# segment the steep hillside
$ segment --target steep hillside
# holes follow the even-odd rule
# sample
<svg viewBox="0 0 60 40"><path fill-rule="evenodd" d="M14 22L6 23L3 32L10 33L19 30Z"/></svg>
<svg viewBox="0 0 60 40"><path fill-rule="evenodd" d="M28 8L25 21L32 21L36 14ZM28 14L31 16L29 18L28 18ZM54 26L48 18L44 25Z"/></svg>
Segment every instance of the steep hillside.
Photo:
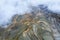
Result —
<svg viewBox="0 0 60 40"><path fill-rule="evenodd" d="M54 40L53 34L51 28L50 29L50 24L46 17L44 16L42 12L35 13L31 12L33 13L27 13L23 15L14 15L12 18L11 24L8 25L8 29L7 27L5 31L3 34L2 40L4 39L7 40Z"/></svg>
<svg viewBox="0 0 60 40"><path fill-rule="evenodd" d="M5 30L3 34L2 32L2 35L0 39L1 40L60 40L60 15L53 12L47 9L47 7L42 5L37 6L39 7L35 7L33 6L31 10L33 10L29 13L25 13L24 15L19 15L17 14L12 17L11 22L12 23L8 24L8 26Z"/></svg>

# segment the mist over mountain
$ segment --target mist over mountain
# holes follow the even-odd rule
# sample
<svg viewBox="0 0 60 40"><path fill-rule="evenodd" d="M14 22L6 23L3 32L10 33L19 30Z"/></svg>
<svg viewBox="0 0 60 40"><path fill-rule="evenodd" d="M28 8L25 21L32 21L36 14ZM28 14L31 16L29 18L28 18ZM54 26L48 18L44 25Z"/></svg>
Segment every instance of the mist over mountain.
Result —
<svg viewBox="0 0 60 40"><path fill-rule="evenodd" d="M59 15L59 12L55 12L49 9L47 5L44 4L41 4L37 6L32 6L32 5L29 6L29 9L30 11L29 12L28 11L26 11L27 13L35 12L37 14L37 12L41 11L40 12L43 12L44 15L48 15L51 14L51 15L55 15L57 17L57 15ZM8 17L9 19L7 19L5 20L5 18L2 18L0 25L4 26L5 28L8 24L10 24L11 20L13 16L16 15L15 13L9 17L8 17L9 15L5 17ZM21 15L21 14L17 13L18 15ZM22 14L23 16L25 13ZM57 15L54 14L57 14ZM5 14L6 15L6 14ZM4 21L3 20L4 20ZM2 21L3 21L3 22Z"/></svg>
<svg viewBox="0 0 60 40"><path fill-rule="evenodd" d="M0 40L60 40L60 1L58 0L44 0L46 1L42 0L0 0Z"/></svg>
<svg viewBox="0 0 60 40"><path fill-rule="evenodd" d="M39 5L44 7L41 7L42 10L44 10L44 11L48 11L48 12L54 12L59 14L59 8L60 6L59 6L60 1L59 0L55 1L54 0L52 1L52 0L45 0L45 1L44 0L36 0L34 1L34 0L0 0L0 25L7 25L8 23L10 23L11 20L10 20L12 18L12 16L14 16L15 14L20 14L21 15L21 14L25 14L25 12L28 12L28 13L32 11L31 9L32 7L31 6L34 6L37 7L38 9L40 9ZM43 5L44 5L44 6ZM30 7L31 7L31 8ZM46 8L45 7L46 7ZM49 11L48 11L49 10Z"/></svg>
<svg viewBox="0 0 60 40"><path fill-rule="evenodd" d="M17 14L12 17L11 22L11 23L7 25L7 26L3 32L1 36L2 37L1 40L5 39L6 40L41 40L39 39L44 40L60 40L60 36L59 38L60 34L60 15L54 12L51 11L51 9L50 11L46 5L39 5L37 6L30 6L31 12L29 13L27 12L22 15ZM12 37L12 35L13 35L13 36Z"/></svg>
<svg viewBox="0 0 60 40"><path fill-rule="evenodd" d="M6 39L4 40L41 40L39 39L44 40L60 40L60 14L52 11L53 10L49 10L47 5L41 4L42 5L34 6L33 5L29 6L30 10L30 12L26 12L21 15L22 14L14 14L10 20L9 23L4 24L0 27L3 27L4 29L1 28L0 30L2 30L1 36L0 35L1 38L0 39L2 40ZM6 28L4 28L5 26ZM12 35L13 35L13 36L12 37ZM1 31L0 31L0 32L1 32Z"/></svg>

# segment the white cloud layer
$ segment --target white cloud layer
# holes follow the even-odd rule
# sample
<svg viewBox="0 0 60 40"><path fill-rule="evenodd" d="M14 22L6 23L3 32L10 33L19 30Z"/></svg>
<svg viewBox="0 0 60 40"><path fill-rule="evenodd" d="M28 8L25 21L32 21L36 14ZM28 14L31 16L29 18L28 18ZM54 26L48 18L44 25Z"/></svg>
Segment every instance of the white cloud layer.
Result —
<svg viewBox="0 0 60 40"><path fill-rule="evenodd" d="M44 4L48 5L48 8L53 11L60 11L60 0L0 0L0 24L2 24L7 23L10 18L15 14L22 14L27 11L29 12L29 8L28 7L29 5L33 5L36 6L40 4Z"/></svg>

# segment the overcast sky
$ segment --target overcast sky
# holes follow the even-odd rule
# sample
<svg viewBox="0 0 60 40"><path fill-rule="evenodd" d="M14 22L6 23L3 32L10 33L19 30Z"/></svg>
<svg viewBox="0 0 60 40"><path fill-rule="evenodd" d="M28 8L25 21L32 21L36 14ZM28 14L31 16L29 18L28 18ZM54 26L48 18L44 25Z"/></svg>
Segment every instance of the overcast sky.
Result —
<svg viewBox="0 0 60 40"><path fill-rule="evenodd" d="M15 14L22 14L27 11L28 12L29 12L29 8L27 7L30 5L36 6L40 4L43 4L48 5L48 8L53 11L57 11L56 12L60 11L60 0L0 0L0 24L2 24L7 23L10 18Z"/></svg>

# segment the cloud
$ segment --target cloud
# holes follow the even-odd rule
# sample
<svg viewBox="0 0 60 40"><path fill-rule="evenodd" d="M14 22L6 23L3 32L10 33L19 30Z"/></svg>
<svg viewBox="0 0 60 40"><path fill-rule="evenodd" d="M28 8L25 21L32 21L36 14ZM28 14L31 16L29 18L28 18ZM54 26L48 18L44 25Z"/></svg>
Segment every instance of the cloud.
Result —
<svg viewBox="0 0 60 40"><path fill-rule="evenodd" d="M59 7L60 3L60 0L0 0L0 23L1 25L10 21L7 20L10 20L13 15L16 14L24 14L24 12L28 11L26 12L30 12L29 4L30 5L36 6L40 4L44 4L48 5L48 8L53 11L55 11L59 10L60 12L60 5Z"/></svg>
<svg viewBox="0 0 60 40"><path fill-rule="evenodd" d="M17 0L1 0L3 1L0 0L0 23L1 25L10 21L7 20L11 19L11 17L15 14L24 14L22 13L28 10L27 4L22 2L23 1Z"/></svg>

